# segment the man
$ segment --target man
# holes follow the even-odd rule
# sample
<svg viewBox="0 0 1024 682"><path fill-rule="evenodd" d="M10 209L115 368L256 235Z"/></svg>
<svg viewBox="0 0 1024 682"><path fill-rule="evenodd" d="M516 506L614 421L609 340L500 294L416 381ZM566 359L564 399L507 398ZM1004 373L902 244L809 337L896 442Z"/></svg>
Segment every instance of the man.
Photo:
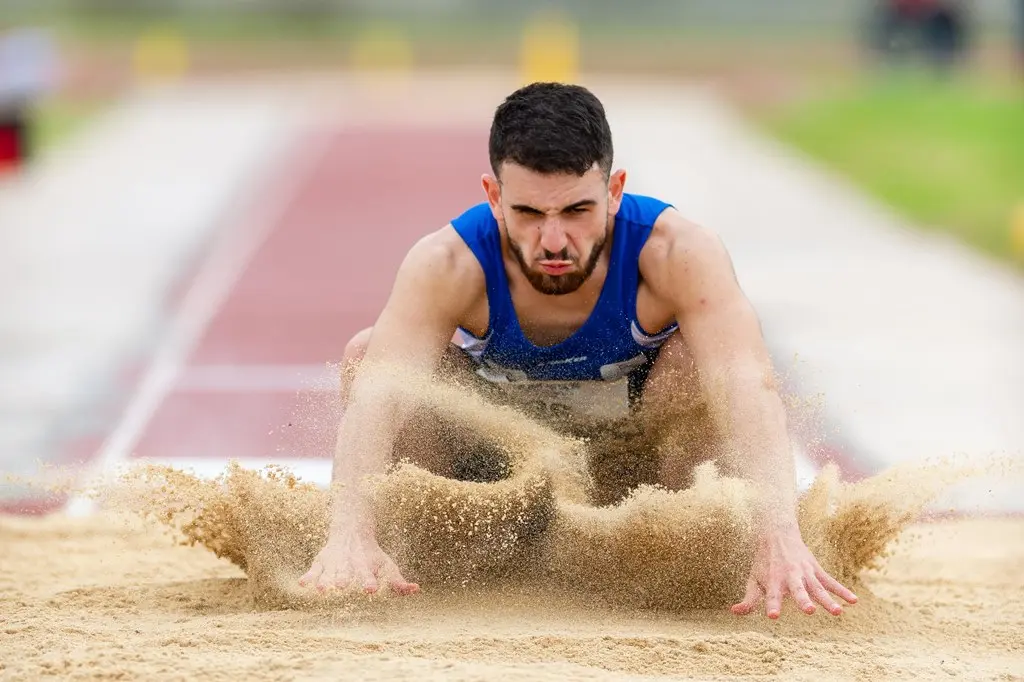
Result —
<svg viewBox="0 0 1024 682"><path fill-rule="evenodd" d="M602 397L587 404L625 401L627 414L651 426L681 404L686 411L704 404L737 471L760 486L758 545L744 600L732 608L737 615L751 612L763 598L768 616L778 618L784 595L789 594L807 614L816 611L815 601L837 616L842 610L832 593L852 604L857 598L822 569L801 539L795 515L796 485L785 417L757 316L738 285L726 250L713 233L684 219L673 207L655 199L625 193L626 172L612 169L612 138L601 102L580 86L536 83L514 92L496 109L488 145L492 172L481 179L487 200L415 244L401 265L390 297L375 326L357 335L346 347L344 363L365 368L397 363L416 376L429 377L443 365L456 372L461 363L495 386L525 386L526 394L554 383L590 387ZM386 470L408 411L363 370L341 387L347 402L339 433L334 472L334 502L328 540L299 584L320 587L361 587L372 593L383 584L404 595L419 591L377 543L366 497L357 482ZM655 470L656 481L674 489L685 483L690 462L667 454ZM438 450L425 447L421 463L437 473L454 477L458 462L438 460Z"/></svg>
<svg viewBox="0 0 1024 682"><path fill-rule="evenodd" d="M55 76L55 57L47 35L39 30L7 28L0 23L0 176L17 171L31 160L32 114L37 101L52 87Z"/></svg>

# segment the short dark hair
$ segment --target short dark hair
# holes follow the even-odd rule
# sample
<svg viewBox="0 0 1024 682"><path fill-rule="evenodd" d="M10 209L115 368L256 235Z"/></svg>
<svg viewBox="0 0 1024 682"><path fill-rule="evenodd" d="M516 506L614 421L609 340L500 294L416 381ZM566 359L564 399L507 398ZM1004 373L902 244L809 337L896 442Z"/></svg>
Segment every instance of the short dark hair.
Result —
<svg viewBox="0 0 1024 682"><path fill-rule="evenodd" d="M581 177L596 163L607 176L610 172L613 155L612 136L603 105L595 95L582 86L562 83L537 82L525 86L512 93L496 109L489 136L489 154L491 167L496 177L503 162L512 162L539 173L572 173Z"/></svg>

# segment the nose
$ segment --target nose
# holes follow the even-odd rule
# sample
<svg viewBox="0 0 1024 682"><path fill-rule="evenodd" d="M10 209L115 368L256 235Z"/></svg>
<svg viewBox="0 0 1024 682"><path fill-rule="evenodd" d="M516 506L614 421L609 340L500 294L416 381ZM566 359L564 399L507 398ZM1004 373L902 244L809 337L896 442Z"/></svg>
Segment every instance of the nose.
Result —
<svg viewBox="0 0 1024 682"><path fill-rule="evenodd" d="M547 251L553 253L561 253L566 247L568 242L564 228L558 218L553 217L545 220L540 228L540 246Z"/></svg>

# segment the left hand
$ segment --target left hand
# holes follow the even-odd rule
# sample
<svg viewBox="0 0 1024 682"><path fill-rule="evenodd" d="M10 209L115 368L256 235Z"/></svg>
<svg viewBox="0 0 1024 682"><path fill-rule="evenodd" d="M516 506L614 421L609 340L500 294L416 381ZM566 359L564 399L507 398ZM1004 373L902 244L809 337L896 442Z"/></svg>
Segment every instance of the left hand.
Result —
<svg viewBox="0 0 1024 682"><path fill-rule="evenodd" d="M733 605L731 609L734 614L743 615L751 613L761 599L765 600L766 615L774 620L780 616L783 597L788 594L795 600L802 611L809 615L816 611L814 600L835 616L842 614L842 607L832 598L833 593L852 605L858 598L847 588L823 570L802 540L798 530L770 530L762 538L756 551L744 598L740 603Z"/></svg>

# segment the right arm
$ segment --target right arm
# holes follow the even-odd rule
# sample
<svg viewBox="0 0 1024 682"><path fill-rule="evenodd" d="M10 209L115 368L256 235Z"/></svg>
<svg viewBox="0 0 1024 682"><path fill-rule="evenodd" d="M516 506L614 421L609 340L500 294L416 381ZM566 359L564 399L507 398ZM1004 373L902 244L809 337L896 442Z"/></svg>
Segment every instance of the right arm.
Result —
<svg viewBox="0 0 1024 682"><path fill-rule="evenodd" d="M363 359L353 379L345 412L340 424L334 462L331 533L370 532L372 521L363 496L357 492L366 476L382 473L387 465L397 431L409 411L408 406L390 391L380 390L395 375L411 385L430 379L465 310L473 301L474 287L467 286L462 270L466 269L447 232L443 231L429 236L413 246L400 268L390 297L375 325Z"/></svg>
<svg viewBox="0 0 1024 682"><path fill-rule="evenodd" d="M384 472L390 460L397 432L409 413L409 406L391 389L393 376L409 386L430 379L463 316L477 298L483 286L483 274L468 248L449 226L422 239L411 249L398 271L392 292L374 328L363 358L353 378L338 433L331 485L331 515L327 543L300 583L340 586L359 580L369 591L374 591L381 569L391 574L390 584L400 591L414 591L414 586L404 581L391 560L380 549L375 539L373 518L363 484L367 478Z"/></svg>

